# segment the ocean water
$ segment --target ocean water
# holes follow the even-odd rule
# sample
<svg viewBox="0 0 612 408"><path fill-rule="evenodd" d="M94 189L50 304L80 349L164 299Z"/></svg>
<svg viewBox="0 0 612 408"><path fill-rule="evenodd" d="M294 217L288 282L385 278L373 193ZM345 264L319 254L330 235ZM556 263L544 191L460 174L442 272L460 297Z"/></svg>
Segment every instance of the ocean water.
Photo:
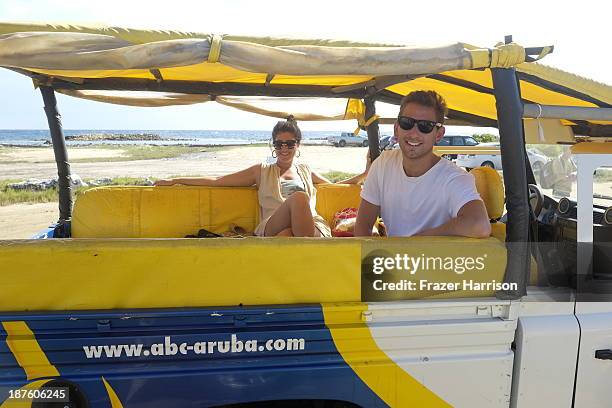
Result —
<svg viewBox="0 0 612 408"><path fill-rule="evenodd" d="M68 141L66 145L124 144L173 145L237 145L267 142L271 136L271 131L217 130L100 130L83 129L71 130L64 129L64 136L70 136L92 134L150 134L159 135L162 140L154 141L145 140L141 141ZM50 143L50 135L48 130L20 130L0 129L0 145L37 146L44 146ZM326 143L327 136L339 135L340 131L303 131L303 144L319 144Z"/></svg>

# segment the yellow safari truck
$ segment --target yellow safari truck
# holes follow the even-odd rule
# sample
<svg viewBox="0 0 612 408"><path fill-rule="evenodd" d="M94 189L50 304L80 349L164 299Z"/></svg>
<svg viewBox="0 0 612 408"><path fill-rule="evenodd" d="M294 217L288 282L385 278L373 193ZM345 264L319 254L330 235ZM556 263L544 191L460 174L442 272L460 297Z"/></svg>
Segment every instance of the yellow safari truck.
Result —
<svg viewBox="0 0 612 408"><path fill-rule="evenodd" d="M33 240L0 241L0 407L470 407L548 407L605 408L612 406L612 284L612 203L597 175L612 165L612 87L534 63L552 51L552 47L524 48L510 40L489 49L461 43L426 48L317 40L223 36L182 32L7 23L0 24L0 66L30 76L43 97L59 174L59 223ZM367 238L234 238L184 239L202 228L221 234L235 224L252 232L260 217L254 188L157 187L105 187L89 190L73 202L69 181L70 169L55 93L129 106L154 106L214 102L278 117L292 114L298 119L355 119L367 131L371 156L378 156L378 124L390 121L375 114L378 102L398 104L404 94L427 88L441 93L450 106L447 123L498 127L504 179L490 167L472 170L492 224L492 237L481 239L451 237ZM335 211L359 205L360 186L323 185L318 188L317 211L330 222ZM342 103L342 111L316 115L291 111L274 111L261 104L265 98L334 98ZM526 143L550 146L558 155L534 174L526 155ZM449 152L440 148L439 153L482 154L477 146ZM575 175L558 171L572 160Z"/></svg>

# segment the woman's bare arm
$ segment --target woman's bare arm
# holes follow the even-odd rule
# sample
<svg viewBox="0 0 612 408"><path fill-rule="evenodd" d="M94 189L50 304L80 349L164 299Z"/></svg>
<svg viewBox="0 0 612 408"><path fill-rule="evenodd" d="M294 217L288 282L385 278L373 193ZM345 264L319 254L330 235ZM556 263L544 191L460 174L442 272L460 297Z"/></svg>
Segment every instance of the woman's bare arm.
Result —
<svg viewBox="0 0 612 408"><path fill-rule="evenodd" d="M257 184L258 182L260 170L260 165L258 164L241 171L216 178L212 177L193 177L185 178L163 179L155 181L155 186L187 185L192 186L238 187L243 186L252 186Z"/></svg>
<svg viewBox="0 0 612 408"><path fill-rule="evenodd" d="M333 183L331 181L315 172L311 172L313 185L314 184L329 184Z"/></svg>
<svg viewBox="0 0 612 408"><path fill-rule="evenodd" d="M366 178L367 174L367 169L366 171L362 173L346 179L336 182L336 184L358 184Z"/></svg>
<svg viewBox="0 0 612 408"><path fill-rule="evenodd" d="M366 159L366 167L365 171L359 174L343 180L335 182L335 184L358 184L362 182L366 177L369 171L371 163L369 152L369 150ZM330 181L323 177L313 172L313 184L324 183L330 183ZM315 181L315 174L319 179L326 180L319 182Z"/></svg>
<svg viewBox="0 0 612 408"><path fill-rule="evenodd" d="M365 172L340 181L335 182L334 184L357 184L363 180L364 180L367 175L367 171ZM312 171L312 178L313 184L331 184L332 182L326 178Z"/></svg>

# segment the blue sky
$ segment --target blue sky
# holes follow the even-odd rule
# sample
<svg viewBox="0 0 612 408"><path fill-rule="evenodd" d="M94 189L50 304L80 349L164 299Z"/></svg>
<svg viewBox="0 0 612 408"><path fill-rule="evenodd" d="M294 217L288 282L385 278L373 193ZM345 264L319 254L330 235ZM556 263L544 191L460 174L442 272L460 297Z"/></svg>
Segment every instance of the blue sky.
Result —
<svg viewBox="0 0 612 408"><path fill-rule="evenodd" d="M336 2L313 0L306 2L229 0L218 2L176 0L159 8L149 1L108 0L101 2L78 0L53 1L49 0L0 0L0 21L63 22L144 28L188 30L202 32L318 38L350 39L363 41L414 44L465 42L490 48L507 34L513 34L515 41L526 46L555 45L555 52L544 59L543 63L612 85L612 56L609 52L609 18L612 8L609 2L581 1L579 7L561 6L558 1L466 1L406 2L386 1L368 2L364 1ZM86 101L59 95L58 99L64 127L68 129L270 129L277 120L209 103L196 105L159 108L132 108ZM0 129L43 129L47 127L40 95L33 87L29 78L0 68ZM336 122L302 122L304 130L352 130L356 124L351 121Z"/></svg>

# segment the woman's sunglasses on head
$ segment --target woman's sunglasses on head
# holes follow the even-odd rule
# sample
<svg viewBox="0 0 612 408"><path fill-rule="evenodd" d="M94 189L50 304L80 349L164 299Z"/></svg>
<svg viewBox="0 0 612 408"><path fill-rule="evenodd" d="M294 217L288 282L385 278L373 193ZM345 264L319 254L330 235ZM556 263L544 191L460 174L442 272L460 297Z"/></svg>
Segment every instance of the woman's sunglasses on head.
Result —
<svg viewBox="0 0 612 408"><path fill-rule="evenodd" d="M427 134L431 132L435 128L440 128L442 125L442 123L426 120L418 120L410 117L404 116L398 116L398 122L399 126L404 130L411 130L416 125L418 129L421 133Z"/></svg>
<svg viewBox="0 0 612 408"><path fill-rule="evenodd" d="M274 148L278 150L282 149L283 146L285 146L289 149L294 149L297 144L297 140L292 140L282 141L278 140L273 142L273 144Z"/></svg>

